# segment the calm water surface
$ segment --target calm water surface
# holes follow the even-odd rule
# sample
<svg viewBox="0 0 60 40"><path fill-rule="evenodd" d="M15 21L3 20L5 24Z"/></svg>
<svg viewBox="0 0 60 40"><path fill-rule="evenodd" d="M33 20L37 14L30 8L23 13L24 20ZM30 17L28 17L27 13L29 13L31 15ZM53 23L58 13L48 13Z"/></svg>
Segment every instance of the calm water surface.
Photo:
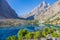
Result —
<svg viewBox="0 0 60 40"><path fill-rule="evenodd" d="M5 40L8 36L17 35L17 34L20 29L29 30L27 31L32 31L43 30L41 29L45 28L49 26L42 25L38 26L30 25L23 25L21 26L15 26L5 27L1 27L0 30L0 40ZM56 28L57 28L57 27L56 26Z"/></svg>

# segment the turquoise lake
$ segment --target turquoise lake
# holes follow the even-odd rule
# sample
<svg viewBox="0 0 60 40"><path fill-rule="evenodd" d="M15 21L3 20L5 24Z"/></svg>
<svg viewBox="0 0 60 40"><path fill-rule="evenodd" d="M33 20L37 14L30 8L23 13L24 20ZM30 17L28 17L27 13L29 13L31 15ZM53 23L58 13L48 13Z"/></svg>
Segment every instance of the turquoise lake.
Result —
<svg viewBox="0 0 60 40"><path fill-rule="evenodd" d="M48 25L47 26L43 25L38 26L34 25L36 26L32 25L23 25L21 26L14 26L2 27L0 29L0 40L7 40L5 39L9 36L16 35L17 36L18 31L21 29L27 30L31 32L32 31L43 30L41 29L48 27L52 27ZM57 28L57 26L54 27Z"/></svg>
<svg viewBox="0 0 60 40"><path fill-rule="evenodd" d="M5 27L1 27L0 30L0 40L6 40L6 39L8 36L17 35L18 31L21 29L27 30L30 31L34 31L39 29L37 27L35 30L35 26L31 25L30 24L27 28L26 26L28 25L25 25L21 26L15 26Z"/></svg>

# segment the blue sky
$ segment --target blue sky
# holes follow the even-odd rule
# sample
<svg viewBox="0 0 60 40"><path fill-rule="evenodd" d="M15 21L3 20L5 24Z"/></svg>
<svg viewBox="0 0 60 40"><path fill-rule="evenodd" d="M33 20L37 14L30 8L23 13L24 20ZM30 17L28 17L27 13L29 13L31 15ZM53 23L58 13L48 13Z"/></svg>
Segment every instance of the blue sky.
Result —
<svg viewBox="0 0 60 40"><path fill-rule="evenodd" d="M18 16L22 16L26 14L36 7L38 5L41 3L43 2L41 1L46 1L46 2L51 4L51 5L58 0L7 0L7 1L11 7L15 10L18 15Z"/></svg>

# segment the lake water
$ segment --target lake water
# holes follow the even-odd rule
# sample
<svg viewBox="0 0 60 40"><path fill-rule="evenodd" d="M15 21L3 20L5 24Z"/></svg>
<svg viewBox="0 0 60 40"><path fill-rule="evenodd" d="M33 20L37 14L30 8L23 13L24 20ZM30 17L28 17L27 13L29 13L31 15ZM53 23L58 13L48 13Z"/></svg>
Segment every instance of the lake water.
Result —
<svg viewBox="0 0 60 40"><path fill-rule="evenodd" d="M30 25L23 25L21 26L15 26L5 27L1 27L0 30L0 40L5 40L6 38L6 37L14 35L18 35L17 34L20 29L22 29L30 31L34 31L41 30L46 27L47 27L49 26L42 25L38 26Z"/></svg>
<svg viewBox="0 0 60 40"><path fill-rule="evenodd" d="M38 30L38 25L36 29L35 27L37 26L29 25L23 25L21 26L15 26L5 27L1 27L0 30L0 40L5 40L6 38L6 37L14 35L18 35L17 34L20 29L28 30L29 31L34 31Z"/></svg>

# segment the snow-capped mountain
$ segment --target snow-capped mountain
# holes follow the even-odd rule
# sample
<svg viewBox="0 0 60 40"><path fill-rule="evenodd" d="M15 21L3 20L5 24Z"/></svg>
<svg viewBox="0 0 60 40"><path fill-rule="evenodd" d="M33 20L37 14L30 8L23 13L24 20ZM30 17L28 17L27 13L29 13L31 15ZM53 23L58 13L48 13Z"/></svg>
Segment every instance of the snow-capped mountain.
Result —
<svg viewBox="0 0 60 40"><path fill-rule="evenodd" d="M36 7L30 12L23 16L24 18L28 18L29 16L33 16L34 14L34 18L35 17L41 14L42 13L46 12L46 11L50 6L50 4L45 2L44 0L43 2Z"/></svg>
<svg viewBox="0 0 60 40"><path fill-rule="evenodd" d="M50 5L49 3L47 3L44 1L39 5L35 8L32 11L25 15L24 18L27 18L29 17L32 16L31 18L34 17L34 20L39 20L42 24L43 22L48 21L48 18L49 20L53 20L58 17L60 18L60 16L58 16L60 14L60 0L56 1L53 5ZM56 14L58 14L56 15ZM33 16L34 15L34 16ZM56 16L57 16L57 17ZM53 18L52 18L53 17ZM51 18L51 19L50 19Z"/></svg>
<svg viewBox="0 0 60 40"><path fill-rule="evenodd" d="M56 14L59 14L60 13L60 0L59 0L56 2L50 8L48 8L48 10L45 13L43 13L36 17L34 17L42 22L42 21L44 22L45 21L51 18L52 17L54 16L54 18L53 19L55 18L55 16L57 16ZM55 15L55 16L54 16ZM38 17L38 18L37 18Z"/></svg>

